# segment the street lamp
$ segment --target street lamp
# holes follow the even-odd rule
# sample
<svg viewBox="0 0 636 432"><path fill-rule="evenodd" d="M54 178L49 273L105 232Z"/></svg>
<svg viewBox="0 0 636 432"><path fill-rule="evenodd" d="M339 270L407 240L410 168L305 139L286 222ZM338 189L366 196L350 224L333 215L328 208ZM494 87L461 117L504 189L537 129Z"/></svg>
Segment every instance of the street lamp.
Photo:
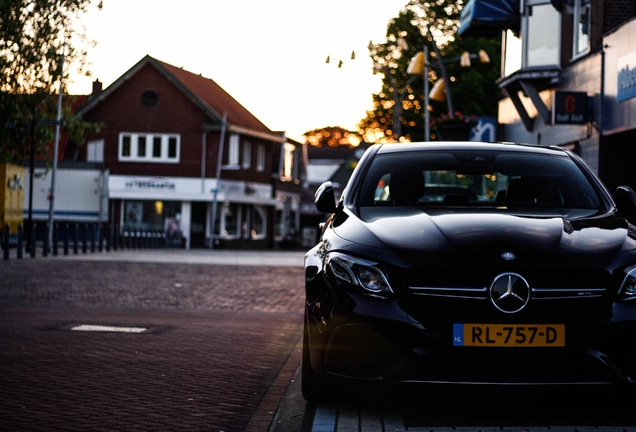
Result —
<svg viewBox="0 0 636 432"><path fill-rule="evenodd" d="M450 88L447 84L450 82L444 64L459 61L462 67L471 67L471 59L478 59L482 63L490 63L489 57L483 49L477 54L471 54L466 51L457 57L447 59L443 59L433 36L427 25L426 29L431 41L437 57L439 67L442 74L442 79L438 80L429 93L428 71L430 66L428 59L428 46L423 46L423 52L419 52L412 58L407 70L407 73L411 75L422 75L424 82L424 89L425 101L424 105L425 113L425 141L429 141L430 133L430 114L428 109L429 99L435 100L441 102L445 99L447 103L449 118L454 118L454 113Z"/></svg>

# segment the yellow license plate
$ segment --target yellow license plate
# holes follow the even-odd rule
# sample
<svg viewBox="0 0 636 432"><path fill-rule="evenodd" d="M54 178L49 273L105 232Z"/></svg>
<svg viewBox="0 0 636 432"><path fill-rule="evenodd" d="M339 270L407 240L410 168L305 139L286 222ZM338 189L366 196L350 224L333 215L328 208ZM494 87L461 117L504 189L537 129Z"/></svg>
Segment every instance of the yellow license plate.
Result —
<svg viewBox="0 0 636 432"><path fill-rule="evenodd" d="M503 347L560 347L565 346L565 326L562 324L526 324L522 325L490 324L454 324L453 333L453 345L458 346Z"/></svg>

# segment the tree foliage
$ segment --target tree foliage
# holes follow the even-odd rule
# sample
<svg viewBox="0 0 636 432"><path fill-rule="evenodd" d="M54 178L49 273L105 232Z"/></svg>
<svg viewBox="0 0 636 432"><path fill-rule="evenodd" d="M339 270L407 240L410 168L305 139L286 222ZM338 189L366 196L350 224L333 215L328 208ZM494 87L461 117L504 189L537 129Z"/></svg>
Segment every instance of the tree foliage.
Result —
<svg viewBox="0 0 636 432"><path fill-rule="evenodd" d="M65 67L63 72L60 67L63 55L65 65L71 65L84 73L86 68L85 60L87 51L92 45L83 32L76 29L74 24L89 8L92 0L0 0L0 68L3 78L0 84L0 162L22 163L31 145L32 132L29 127L7 128L6 123L30 125L35 112L36 119L55 120L57 111L57 92L61 76L67 77L70 67ZM66 123L63 132L72 139L82 141L85 131L94 130L97 126L75 119L70 109L65 109L63 119ZM35 150L39 157L50 157L48 143L53 139L53 127L40 126L35 129ZM101 10L101 0L96 6ZM66 101L64 106L71 106Z"/></svg>
<svg viewBox="0 0 636 432"><path fill-rule="evenodd" d="M316 147L337 147L341 146L356 147L361 143L362 139L358 133L336 126L330 126L328 127L320 128L309 131L302 134L306 137L308 145L309 144Z"/></svg>
<svg viewBox="0 0 636 432"><path fill-rule="evenodd" d="M384 75L382 87L378 93L373 95L373 106L357 126L367 142L420 141L424 138L424 84L422 76L411 76L406 72L411 59L427 45L429 49L429 62L430 66L428 78L431 87L442 76L431 38L431 34L440 51L449 79L454 111L459 111L466 115L479 116L496 116L500 92L495 82L499 78L500 52L500 39L460 38L457 34L460 13L467 0L411 0L399 14L388 23L385 43L370 46L370 55L374 64L374 70ZM477 53L481 49L485 50L490 58L490 63L483 64L473 60L470 68L460 67L458 59L462 52ZM448 112L446 102L430 101L431 118ZM399 42L406 41L407 47Z"/></svg>

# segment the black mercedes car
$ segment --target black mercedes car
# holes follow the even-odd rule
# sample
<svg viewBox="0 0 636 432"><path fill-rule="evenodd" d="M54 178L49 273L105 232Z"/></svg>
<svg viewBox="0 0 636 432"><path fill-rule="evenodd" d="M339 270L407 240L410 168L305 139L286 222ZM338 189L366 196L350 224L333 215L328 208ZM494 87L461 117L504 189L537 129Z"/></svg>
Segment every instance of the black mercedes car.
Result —
<svg viewBox="0 0 636 432"><path fill-rule="evenodd" d="M306 294L302 372L302 393L308 401L323 400L333 394L332 390L366 382L482 385L604 385L631 390L636 379L636 227L629 223L636 210L636 194L627 186L618 187L613 197L582 159L566 149L531 145L441 142L374 145L365 152L337 203L329 181L316 190L315 202L318 210L328 215L319 242L305 256Z"/></svg>

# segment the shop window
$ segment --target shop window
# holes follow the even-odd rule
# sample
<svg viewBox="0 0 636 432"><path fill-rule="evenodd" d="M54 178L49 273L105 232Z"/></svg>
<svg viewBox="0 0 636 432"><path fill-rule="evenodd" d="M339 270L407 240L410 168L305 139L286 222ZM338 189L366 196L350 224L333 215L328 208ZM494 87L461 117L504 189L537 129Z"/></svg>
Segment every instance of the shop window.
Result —
<svg viewBox="0 0 636 432"><path fill-rule="evenodd" d="M241 209L238 203L225 203L222 211L221 228L222 238L231 239L240 238L241 216Z"/></svg>
<svg viewBox="0 0 636 432"><path fill-rule="evenodd" d="M130 162L178 163L180 155L180 136L177 134L158 134L136 133L124 132L119 134L119 161ZM148 149L148 143L151 143L151 153Z"/></svg>
<svg viewBox="0 0 636 432"><path fill-rule="evenodd" d="M266 238L266 230L267 220L265 208L258 206L253 207L251 228L250 235L253 240L260 240Z"/></svg>
<svg viewBox="0 0 636 432"><path fill-rule="evenodd" d="M180 246L182 237L181 224L181 203L172 201L124 201L123 232L144 232L165 233L167 245Z"/></svg>

